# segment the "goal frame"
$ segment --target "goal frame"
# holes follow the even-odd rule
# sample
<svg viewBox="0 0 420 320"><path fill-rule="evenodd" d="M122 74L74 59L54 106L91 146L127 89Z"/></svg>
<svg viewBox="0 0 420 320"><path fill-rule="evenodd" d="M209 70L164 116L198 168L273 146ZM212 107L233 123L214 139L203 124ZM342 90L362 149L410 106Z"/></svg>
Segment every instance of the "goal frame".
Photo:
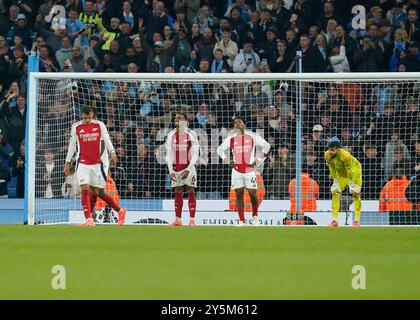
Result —
<svg viewBox="0 0 420 320"><path fill-rule="evenodd" d="M391 81L420 81L420 73L411 72L409 73L392 73L388 72L378 73L301 73L297 74L285 73L226 73L214 74L194 73L190 74L172 73L161 73L157 74L147 73L138 73L134 74L122 73L46 73L38 72L38 58L35 56L30 56L28 70L28 85L26 134L25 199L25 219L28 224L35 225L35 173L37 121L38 101L37 88L39 79L71 80L84 79L154 81L182 80L205 81L216 82L221 80L226 81L265 81L272 80L287 81L289 80L298 81L300 87L301 81L337 81L341 80L350 81L378 81L382 80ZM302 92L298 89L298 101L302 101ZM298 202L301 196L297 194ZM300 106L298 103L298 109L300 113ZM302 156L298 154L299 159Z"/></svg>

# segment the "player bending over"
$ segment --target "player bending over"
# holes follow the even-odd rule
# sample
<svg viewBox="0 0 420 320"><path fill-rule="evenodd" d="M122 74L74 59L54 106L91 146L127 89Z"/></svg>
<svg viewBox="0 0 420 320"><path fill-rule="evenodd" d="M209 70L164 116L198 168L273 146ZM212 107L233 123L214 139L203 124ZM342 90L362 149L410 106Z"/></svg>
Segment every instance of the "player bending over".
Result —
<svg viewBox="0 0 420 320"><path fill-rule="evenodd" d="M181 113L177 113L175 117L175 129L168 134L166 142L166 160L171 177L172 183L175 193L175 207L176 219L170 226L182 226L181 218L183 203L183 197L184 185L188 194L188 202L190 217L189 226L196 226L195 222L196 204L196 196L195 189L197 186L197 175L195 165L197 161L199 153L199 148L198 139L195 133L187 127L187 119L185 114Z"/></svg>
<svg viewBox="0 0 420 320"><path fill-rule="evenodd" d="M93 209L92 204L95 204L98 196L99 189L103 184L104 180L106 185L106 177L101 160L101 139L105 143L106 152L110 152L111 161L116 161L116 154L106 127L102 121L93 120L93 111L91 107L84 107L82 111L82 120L74 124L71 129L71 136L68 151L64 168L64 172L67 177L70 173L70 163L75 152L77 151L76 174L81 190L81 202L86 221L82 226L95 226L92 214ZM119 216L123 224L125 217L125 209L119 211Z"/></svg>
<svg viewBox="0 0 420 320"><path fill-rule="evenodd" d="M247 189L251 199L253 220L252 225L259 226L258 213L258 209L259 203L257 195L257 180L255 168L259 166L270 149L269 143L259 135L250 131L245 131L246 125L245 120L237 116L234 120L234 125L236 132L225 139L216 151L223 160L229 160L230 158L228 151L231 150L233 157L229 164L232 169L232 186L234 187L237 199L237 208L240 222L239 223L240 226L245 226L244 203L244 189ZM255 153L258 146L262 147L263 158L259 157L255 160Z"/></svg>
<svg viewBox="0 0 420 320"><path fill-rule="evenodd" d="M353 223L353 227L360 227L361 201L361 196L360 196L362 184L362 167L360 162L352 155L347 151L341 147L340 140L336 137L332 137L328 143L328 149L325 153L325 160L329 168L330 174L334 181L331 188L332 198L332 221L329 226L334 227L338 227L338 214L340 207L340 199L341 193L348 185L351 194L354 200L355 219Z"/></svg>

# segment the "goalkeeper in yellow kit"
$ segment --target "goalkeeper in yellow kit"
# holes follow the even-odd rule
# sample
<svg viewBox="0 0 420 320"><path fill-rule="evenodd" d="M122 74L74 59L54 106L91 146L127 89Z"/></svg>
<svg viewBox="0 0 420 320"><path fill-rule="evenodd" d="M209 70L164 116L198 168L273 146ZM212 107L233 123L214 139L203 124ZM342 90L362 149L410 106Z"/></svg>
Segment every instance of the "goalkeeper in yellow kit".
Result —
<svg viewBox="0 0 420 320"><path fill-rule="evenodd" d="M336 137L332 137L328 143L328 149L325 153L325 160L329 168L330 174L334 181L331 187L332 199L332 217L333 221L330 224L331 227L338 227L338 214L340 207L340 199L341 193L348 186L351 194L354 200L354 204L355 218L353 223L353 227L360 227L361 201L361 196L360 196L362 184L362 167L360 162L350 153L341 147L340 140Z"/></svg>

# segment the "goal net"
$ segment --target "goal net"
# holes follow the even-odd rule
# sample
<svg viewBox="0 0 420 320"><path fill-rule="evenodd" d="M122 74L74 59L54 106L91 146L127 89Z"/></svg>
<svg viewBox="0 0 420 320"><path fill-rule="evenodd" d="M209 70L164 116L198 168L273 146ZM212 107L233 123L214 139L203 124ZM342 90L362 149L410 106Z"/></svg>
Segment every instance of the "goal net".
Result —
<svg viewBox="0 0 420 320"><path fill-rule="evenodd" d="M247 129L258 133L270 143L271 149L264 163L258 169L258 193L260 200L260 221L266 225L280 225L290 218L289 212L296 213L301 209L305 214L293 219L304 219L307 224L327 225L331 218L331 178L324 159L328 139L337 135L343 148L352 153L362 164L363 174L361 223L367 225L417 224L420 220L417 209L404 195L410 180L420 169L419 95L420 91L420 75L411 74L156 74L123 74L31 73L28 139L28 219L31 224L71 223L83 218L79 197L80 191L75 175L64 177L63 168L68 146L71 125L80 119L82 106L93 106L95 117L106 124L118 156L118 162L109 168L113 183L107 189L128 211L130 223L170 223L174 218L171 182L165 159L165 138L174 127L174 116L178 111L187 115L189 127L197 133L200 145L200 153L197 163L197 218L200 224L230 224L237 219L235 197L231 189L230 168L217 156L216 149L232 130L234 117L239 115L246 119ZM340 224L351 224L353 217L352 198L347 189L341 193ZM96 208L98 221L113 222L113 213L103 205Z"/></svg>

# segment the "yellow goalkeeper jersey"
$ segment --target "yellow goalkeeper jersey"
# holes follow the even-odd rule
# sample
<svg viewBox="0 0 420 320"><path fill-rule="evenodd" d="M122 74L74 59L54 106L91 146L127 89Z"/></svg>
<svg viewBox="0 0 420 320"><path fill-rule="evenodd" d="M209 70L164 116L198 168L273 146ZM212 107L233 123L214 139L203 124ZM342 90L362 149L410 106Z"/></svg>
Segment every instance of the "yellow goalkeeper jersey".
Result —
<svg viewBox="0 0 420 320"><path fill-rule="evenodd" d="M328 149L325 153L325 160L329 168L331 176L335 179L340 178L338 177L346 178L353 181L357 180L357 177L361 175L362 171L362 167L361 164L356 157L355 157L349 152L342 148L340 148L338 153L333 157Z"/></svg>

